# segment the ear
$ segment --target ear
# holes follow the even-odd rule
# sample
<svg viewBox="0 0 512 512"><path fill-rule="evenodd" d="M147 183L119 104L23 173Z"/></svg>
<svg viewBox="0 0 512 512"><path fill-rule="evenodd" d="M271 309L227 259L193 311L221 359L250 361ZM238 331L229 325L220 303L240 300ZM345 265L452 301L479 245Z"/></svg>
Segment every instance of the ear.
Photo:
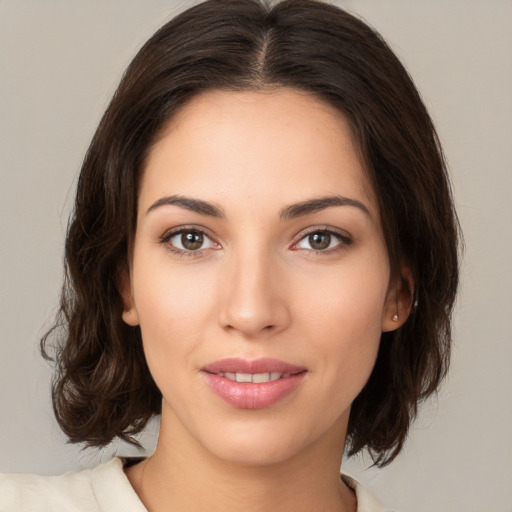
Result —
<svg viewBox="0 0 512 512"><path fill-rule="evenodd" d="M414 294L414 281L410 268L404 265L400 271L400 275L390 280L390 284L383 312L382 323L382 332L394 331L403 325L406 321L411 311Z"/></svg>
<svg viewBox="0 0 512 512"><path fill-rule="evenodd" d="M123 309L122 318L125 323L133 327L139 325L138 313L135 307L133 296L132 282L129 268L126 264L119 273L117 278L119 292L123 302Z"/></svg>

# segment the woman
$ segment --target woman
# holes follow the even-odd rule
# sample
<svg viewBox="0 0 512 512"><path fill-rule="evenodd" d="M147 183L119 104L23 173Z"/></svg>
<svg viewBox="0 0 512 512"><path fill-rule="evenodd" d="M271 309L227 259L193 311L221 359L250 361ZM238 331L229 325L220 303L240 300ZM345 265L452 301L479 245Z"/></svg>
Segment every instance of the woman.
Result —
<svg viewBox="0 0 512 512"><path fill-rule="evenodd" d="M457 224L443 158L434 127L406 71L380 37L364 23L334 6L310 0L285 1L270 7L255 0L211 0L191 8L164 26L147 42L130 65L96 133L83 164L66 244L66 278L56 328L51 332L63 341L54 357L58 368L53 397L57 420L71 441L101 447L116 437L131 441L153 415L161 414L160 436L155 454L143 460L115 460L91 471L57 477L7 476L0 480L1 510L79 510L329 510L346 511L381 510L366 490L339 472L344 449L350 456L367 448L377 465L387 465L400 452L419 402L435 392L447 370L450 347L450 317L458 281Z"/></svg>

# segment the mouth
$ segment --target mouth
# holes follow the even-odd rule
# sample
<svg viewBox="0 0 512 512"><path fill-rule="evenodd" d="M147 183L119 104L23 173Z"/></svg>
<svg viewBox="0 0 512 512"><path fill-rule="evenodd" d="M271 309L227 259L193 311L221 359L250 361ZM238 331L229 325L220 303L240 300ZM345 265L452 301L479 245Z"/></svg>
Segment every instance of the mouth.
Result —
<svg viewBox="0 0 512 512"><path fill-rule="evenodd" d="M202 369L203 371L214 374L228 374L227 378L231 378L232 374L239 375L267 375L276 377L277 373L279 376L295 374L300 372L307 371L307 368L291 364L280 360L269 358L262 358L254 360L249 360L241 358L227 358L206 365Z"/></svg>
<svg viewBox="0 0 512 512"><path fill-rule="evenodd" d="M232 381L242 383L261 383L272 382L280 379L289 377L296 374L287 373L271 372L253 374L249 373L241 373L223 372L213 374L219 376L224 377Z"/></svg>
<svg viewBox="0 0 512 512"><path fill-rule="evenodd" d="M278 360L265 358L251 361L238 358L229 358L209 364L202 368L202 372L210 389L219 397L232 406L243 409L260 409L271 406L290 394L297 389L307 373L307 369Z"/></svg>

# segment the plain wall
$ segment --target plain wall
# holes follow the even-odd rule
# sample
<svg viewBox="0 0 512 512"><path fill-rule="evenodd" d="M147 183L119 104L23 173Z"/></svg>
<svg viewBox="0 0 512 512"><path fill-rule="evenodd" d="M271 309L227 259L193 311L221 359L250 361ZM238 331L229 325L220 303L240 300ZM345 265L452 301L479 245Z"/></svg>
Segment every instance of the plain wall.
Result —
<svg viewBox="0 0 512 512"><path fill-rule="evenodd" d="M435 121L449 163L458 210L466 241L461 292L456 311L452 372L437 399L425 405L402 454L389 468L364 470L369 461L363 459L349 460L343 469L364 481L385 504L396 510L415 512L512 511L512 480L509 462L512 458L512 271L512 30L512 2L508 0L432 0L428 2L405 0L351 0L336 2L363 17L382 33L409 69ZM167 0L0 0L0 309L2 332L0 343L0 472L35 472L49 475L90 466L109 458L117 446L95 453L66 444L52 416L49 387L51 370L38 353L38 340L56 307L61 280L63 240L77 172L98 121L125 68L139 47L160 25L192 2ZM144 437L150 448L156 442L155 424Z"/></svg>

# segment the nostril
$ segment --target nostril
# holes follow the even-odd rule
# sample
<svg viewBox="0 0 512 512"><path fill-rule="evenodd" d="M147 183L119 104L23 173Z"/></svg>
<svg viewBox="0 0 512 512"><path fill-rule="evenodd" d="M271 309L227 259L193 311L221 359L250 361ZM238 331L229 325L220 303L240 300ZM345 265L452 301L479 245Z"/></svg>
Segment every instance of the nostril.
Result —
<svg viewBox="0 0 512 512"><path fill-rule="evenodd" d="M276 329L276 325L270 324L261 328L261 331L272 331ZM230 330L240 330L240 328L238 328L231 324L228 324L224 326L225 329Z"/></svg>

